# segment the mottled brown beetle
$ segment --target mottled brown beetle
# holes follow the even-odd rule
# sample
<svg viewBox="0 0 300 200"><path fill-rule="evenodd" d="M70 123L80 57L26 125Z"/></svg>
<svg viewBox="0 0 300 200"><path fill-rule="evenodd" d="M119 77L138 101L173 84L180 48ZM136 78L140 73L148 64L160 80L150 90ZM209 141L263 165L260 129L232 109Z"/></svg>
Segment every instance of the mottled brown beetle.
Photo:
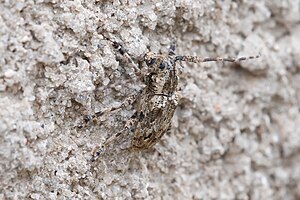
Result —
<svg viewBox="0 0 300 200"><path fill-rule="evenodd" d="M139 150L148 149L157 143L163 135L171 129L171 121L180 98L178 83L179 75L182 70L181 62L183 61L197 63L214 61L221 62L236 62L244 60L257 58L260 56L255 56L235 58L222 58L218 57L214 58L203 58L195 56L179 56L175 54L175 45L171 45L168 54L158 54L150 52L143 57L147 67L147 73L144 75L141 74L140 69L133 61L122 45L109 39L107 39L118 52L124 57L134 70L136 75L142 80L145 86L142 90L126 98L124 102L120 106L108 108L91 116L86 116L83 121L78 127L81 128L94 118L101 116L105 113L115 111L130 104L134 103L135 112L131 118L127 122L124 129L108 138L103 145L97 147L93 152L92 161L96 160L110 143L114 141L121 135L129 131L133 131L133 137L131 143L130 149Z"/></svg>

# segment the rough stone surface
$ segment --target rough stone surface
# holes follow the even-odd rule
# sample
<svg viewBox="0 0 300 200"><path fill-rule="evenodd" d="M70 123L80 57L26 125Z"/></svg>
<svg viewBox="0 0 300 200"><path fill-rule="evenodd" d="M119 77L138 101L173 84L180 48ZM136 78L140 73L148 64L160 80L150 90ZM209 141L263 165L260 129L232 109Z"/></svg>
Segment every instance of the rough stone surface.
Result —
<svg viewBox="0 0 300 200"><path fill-rule="evenodd" d="M300 19L299 0L225 1L206 0L202 1L185 0L155 1L110 0L80 1L41 0L7 1L0 2L0 174L0 199L199 199L300 199L300 117L299 113L300 85ZM95 163L89 162L91 149L110 135L121 129L125 121L134 112L131 108L103 117L83 130L74 128L79 120L85 115L119 103L128 95L141 86L129 67L122 60L103 36L108 36L122 43L137 63L147 51L166 52L171 42L176 42L178 55L222 56L251 55L262 54L261 58L236 64L184 64L185 68L180 81L183 97L173 119L172 133L167 135L152 149L137 153L121 153L122 143L113 145L105 155ZM124 141L130 140L130 136L125 134Z"/></svg>

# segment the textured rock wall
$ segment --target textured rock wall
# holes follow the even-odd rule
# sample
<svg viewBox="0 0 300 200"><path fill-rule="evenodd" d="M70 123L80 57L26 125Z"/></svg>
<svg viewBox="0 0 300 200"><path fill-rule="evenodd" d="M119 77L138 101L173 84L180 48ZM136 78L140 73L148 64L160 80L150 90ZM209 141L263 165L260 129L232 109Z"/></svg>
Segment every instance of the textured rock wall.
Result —
<svg viewBox="0 0 300 200"><path fill-rule="evenodd" d="M300 133L299 129L300 33L299 0L226 1L212 1L175 0L167 1L81 1L30 0L26 1L1 1L0 6L0 193L0 199L102 199L209 199L300 199ZM137 63L147 51L166 52L172 42L176 42L178 55L223 56L240 56L261 54L261 58L236 64L186 64L180 81L183 97L173 119L172 133L165 135L153 149L138 153L127 153L120 150L131 138L131 134L124 134L123 141L111 146L105 155L96 162L89 162L92 148L123 128L125 120L135 111L131 107L102 117L82 130L74 128L83 115L92 113L113 105L117 105L128 95L142 86L131 70L103 37L108 36L122 43Z"/></svg>

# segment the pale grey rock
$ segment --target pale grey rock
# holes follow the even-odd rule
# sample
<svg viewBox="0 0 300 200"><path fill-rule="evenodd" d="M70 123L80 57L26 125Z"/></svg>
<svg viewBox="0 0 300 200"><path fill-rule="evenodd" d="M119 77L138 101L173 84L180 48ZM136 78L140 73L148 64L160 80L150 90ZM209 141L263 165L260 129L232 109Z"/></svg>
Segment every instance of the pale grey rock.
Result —
<svg viewBox="0 0 300 200"><path fill-rule="evenodd" d="M299 129L300 79L300 49L299 0L229 1L199 1L185 0L163 1L86 1L14 1L2 1L0 5L0 199L300 199L300 133ZM183 97L173 119L172 133L165 135L153 149L138 153L125 153L121 150L130 142L131 134L126 135L119 144L112 145L104 156L95 163L89 162L92 149L110 135L122 129L125 120L133 114L132 107L103 117L83 130L78 130L74 127L83 116L112 105L117 105L128 95L142 87L132 71L103 37L109 37L123 44L138 63L147 51L166 52L172 42L176 42L178 55L221 56L244 56L262 54L259 59L234 64L226 63L184 64L184 70L180 81Z"/></svg>

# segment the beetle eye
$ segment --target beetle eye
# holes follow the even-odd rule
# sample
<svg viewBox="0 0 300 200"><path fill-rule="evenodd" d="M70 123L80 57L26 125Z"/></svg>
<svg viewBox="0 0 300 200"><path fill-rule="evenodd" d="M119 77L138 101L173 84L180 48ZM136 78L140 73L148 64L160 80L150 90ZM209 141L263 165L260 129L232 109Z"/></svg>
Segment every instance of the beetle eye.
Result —
<svg viewBox="0 0 300 200"><path fill-rule="evenodd" d="M148 66L149 65L153 65L156 61L156 59L154 58L152 58L146 62Z"/></svg>
<svg viewBox="0 0 300 200"><path fill-rule="evenodd" d="M165 67L165 63L161 62L163 63L160 63L159 67L162 71Z"/></svg>

